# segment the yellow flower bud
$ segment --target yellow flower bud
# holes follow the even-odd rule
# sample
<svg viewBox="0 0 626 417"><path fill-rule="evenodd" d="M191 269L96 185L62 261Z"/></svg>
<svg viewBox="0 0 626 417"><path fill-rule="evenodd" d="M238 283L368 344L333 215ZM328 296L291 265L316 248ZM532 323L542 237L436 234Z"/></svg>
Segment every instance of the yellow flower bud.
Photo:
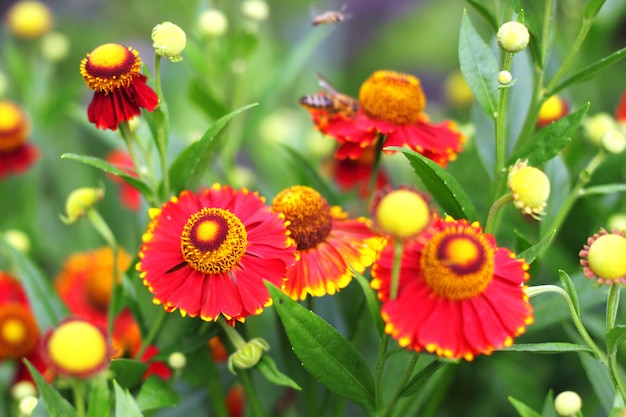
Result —
<svg viewBox="0 0 626 417"><path fill-rule="evenodd" d="M626 239L621 232L617 231L609 233L603 230L599 233L588 239L588 243L580 253L584 274L591 279L595 279L597 283L609 285L626 283Z"/></svg>
<svg viewBox="0 0 626 417"><path fill-rule="evenodd" d="M186 34L180 27L170 22L164 22L155 26L152 31L153 46L158 55L168 57L173 62L179 62L183 60L181 55L186 45Z"/></svg>
<svg viewBox="0 0 626 417"><path fill-rule="evenodd" d="M385 233L399 239L405 239L415 236L423 231L428 225L432 218L431 210L429 206L427 197L423 195L416 190L408 187L403 187L389 191L389 189L383 190L376 199L373 204L373 211L375 220L378 227Z"/></svg>
<svg viewBox="0 0 626 417"><path fill-rule="evenodd" d="M25 417L30 417L34 410L37 405L38 401L37 397L33 396L23 397L19 402L19 406L18 407L21 415Z"/></svg>
<svg viewBox="0 0 626 417"><path fill-rule="evenodd" d="M63 33L53 31L44 36L41 41L41 48L43 56L50 61L57 62L66 58L69 54L70 44L69 38Z"/></svg>
<svg viewBox="0 0 626 417"><path fill-rule="evenodd" d="M23 380L14 384L11 388L11 396L16 400L21 400L27 397L32 397L37 396L37 390L34 384L27 380Z"/></svg>
<svg viewBox="0 0 626 417"><path fill-rule="evenodd" d="M554 401L554 407L556 412L559 416L568 417L573 417L581 410L582 406L582 401L580 397L576 392L570 391L564 391L557 395Z"/></svg>
<svg viewBox="0 0 626 417"><path fill-rule="evenodd" d="M497 77L499 84L503 86L507 86L512 83L513 79L512 74L508 71L500 71Z"/></svg>
<svg viewBox="0 0 626 417"><path fill-rule="evenodd" d="M184 368L186 365L186 357L183 353L179 352L174 352L169 355L168 359L168 363L171 368L177 370Z"/></svg>
<svg viewBox="0 0 626 417"><path fill-rule="evenodd" d="M515 207L519 209L525 214L527 214L538 220L540 220L546 206L550 193L550 183L548 178L544 172L534 167L528 166L526 161L519 161L509 169L508 180L508 187L511 191Z"/></svg>
<svg viewBox="0 0 626 417"><path fill-rule="evenodd" d="M241 5L241 10L243 15L247 18L251 20L259 22L267 19L269 15L269 8L267 3L263 0L245 0Z"/></svg>
<svg viewBox="0 0 626 417"><path fill-rule="evenodd" d="M587 136L594 145L598 146L602 146L602 139L605 133L606 133L610 130L617 130L618 126L616 120L610 115L606 113L598 113L594 115L586 118L583 122L583 127Z"/></svg>
<svg viewBox="0 0 626 417"><path fill-rule="evenodd" d="M530 39L530 35L527 28L521 23L514 21L506 22L498 29L496 37L499 46L507 52L516 53L526 48Z"/></svg>
<svg viewBox="0 0 626 417"><path fill-rule="evenodd" d="M197 23L199 32L206 37L218 37L223 35L227 31L228 25L227 17L220 10L214 9L209 9L202 12L198 17Z"/></svg>
<svg viewBox="0 0 626 417"><path fill-rule="evenodd" d="M623 135L619 130L615 129L611 129L604 133L601 139L601 143L604 149L608 152L614 154L619 154L623 151L626 146L626 140Z"/></svg>
<svg viewBox="0 0 626 417"><path fill-rule="evenodd" d="M448 75L444 84L444 93L448 102L456 106L470 106L474 100L474 95L461 72L457 70Z"/></svg>
<svg viewBox="0 0 626 417"><path fill-rule="evenodd" d="M269 350L269 344L264 340L260 338L255 338L249 341L235 352L229 356L227 367L231 373L235 374L234 367L245 369L254 367L259 361L265 351Z"/></svg>
<svg viewBox="0 0 626 417"><path fill-rule="evenodd" d="M70 224L75 222L82 217L102 199L104 195L103 189L99 188L95 188L83 187L75 190L71 192L66 201L66 217L61 216L61 220L67 224Z"/></svg>
<svg viewBox="0 0 626 417"><path fill-rule="evenodd" d="M32 39L40 37L49 31L52 26L53 19L52 14L47 5L39 1L31 0L24 0L16 3L7 11L6 18L6 24L10 31L15 35L23 38Z"/></svg>

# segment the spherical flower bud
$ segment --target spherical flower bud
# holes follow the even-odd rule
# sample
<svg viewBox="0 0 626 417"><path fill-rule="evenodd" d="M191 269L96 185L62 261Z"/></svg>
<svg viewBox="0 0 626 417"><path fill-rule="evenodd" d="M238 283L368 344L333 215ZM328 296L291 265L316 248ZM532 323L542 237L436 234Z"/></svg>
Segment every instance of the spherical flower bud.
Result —
<svg viewBox="0 0 626 417"><path fill-rule="evenodd" d="M619 214L614 214L609 217L607 221L608 230L614 230L614 229L619 231L626 232L626 214L622 214L618 213Z"/></svg>
<svg viewBox="0 0 626 417"><path fill-rule="evenodd" d="M109 362L110 350L106 337L102 330L87 321L78 319L69 319L60 324L56 329L52 329L44 338L44 354L50 367L61 375L83 378L92 376L103 370Z"/></svg>
<svg viewBox="0 0 626 417"><path fill-rule="evenodd" d="M499 72L497 77L499 84L503 86L507 86L511 84L513 80L512 74L508 71L504 70Z"/></svg>
<svg viewBox="0 0 626 417"><path fill-rule="evenodd" d="M579 254L581 258L580 262L583 268L584 275L588 278L594 280L599 284L611 285L616 284L626 284L626 239L623 232L614 230L611 234L602 229L587 240L587 243Z"/></svg>
<svg viewBox="0 0 626 417"><path fill-rule="evenodd" d="M31 381L27 380L21 380L13 385L11 388L11 396L16 400L21 400L27 397L33 397L37 396L37 390L35 386Z"/></svg>
<svg viewBox="0 0 626 417"><path fill-rule="evenodd" d="M12 33L19 37L30 39L38 38L48 32L52 26L53 19L52 14L47 5L39 1L31 0L24 0L16 3L7 11L6 18L6 22L7 26Z"/></svg>
<svg viewBox="0 0 626 417"><path fill-rule="evenodd" d="M604 149L608 152L614 154L619 154L623 151L626 146L626 140L623 134L619 130L615 129L610 129L603 135L601 139L601 143Z"/></svg>
<svg viewBox="0 0 626 417"><path fill-rule="evenodd" d="M617 130L618 126L616 120L610 115L606 113L598 113L593 116L587 117L583 122L583 127L587 136L592 143L598 146L602 146L602 138L606 132L613 129Z"/></svg>
<svg viewBox="0 0 626 417"><path fill-rule="evenodd" d="M50 61L55 62L61 61L68 56L70 48L70 40L65 34L53 31L44 36L41 41L41 49L43 57Z"/></svg>
<svg viewBox="0 0 626 417"><path fill-rule="evenodd" d="M376 197L372 205L372 209L377 226L384 232L398 239L404 239L414 237L423 231L432 220L432 214L428 202L428 198L415 189L407 187L401 187L394 190L387 188L381 191Z"/></svg>
<svg viewBox="0 0 626 417"><path fill-rule="evenodd" d="M446 77L444 85L444 93L447 101L453 105L458 106L468 106L472 104L474 100L474 95L463 75L458 69Z"/></svg>
<svg viewBox="0 0 626 417"><path fill-rule="evenodd" d="M526 161L519 161L509 169L508 180L507 186L511 191L515 207L519 209L525 214L527 214L538 220L540 220L546 206L550 193L550 183L548 178L544 172L534 167L528 166Z"/></svg>
<svg viewBox="0 0 626 417"><path fill-rule="evenodd" d="M265 351L269 350L269 344L264 340L260 338L255 338L249 341L235 352L229 356L227 367L231 373L235 374L234 367L245 369L254 367L259 361Z"/></svg>
<svg viewBox="0 0 626 417"><path fill-rule="evenodd" d="M186 357L183 353L179 352L174 352L169 355L168 359L168 363L171 368L176 370L183 369L186 365Z"/></svg>
<svg viewBox="0 0 626 417"><path fill-rule="evenodd" d="M244 16L249 19L258 22L263 21L267 19L269 15L269 8L267 3L263 0L245 0L241 5L241 11Z"/></svg>
<svg viewBox="0 0 626 417"><path fill-rule="evenodd" d="M38 398L34 396L27 396L29 397L22 398L19 403L18 407L21 415L25 417L30 417L38 403Z"/></svg>
<svg viewBox="0 0 626 417"><path fill-rule="evenodd" d="M507 52L516 53L526 48L529 42L530 38L528 30L523 24L515 21L511 21L506 23L505 23L498 29L496 37L499 46Z"/></svg>
<svg viewBox="0 0 626 417"><path fill-rule="evenodd" d="M567 417L571 417L576 415L581 410L582 406L582 401L580 397L576 392L570 391L565 391L558 394L555 398L554 402L554 406L556 413L560 416Z"/></svg>
<svg viewBox="0 0 626 417"><path fill-rule="evenodd" d="M179 62L183 60L181 54L186 45L186 33L178 26L170 22L164 22L155 26L152 31L153 46L158 55L168 57L173 62Z"/></svg>
<svg viewBox="0 0 626 417"><path fill-rule="evenodd" d="M70 224L75 222L82 217L98 203L104 197L104 191L100 188L96 188L82 187L71 192L66 201L66 217L61 216L61 220L67 224Z"/></svg>
<svg viewBox="0 0 626 417"><path fill-rule="evenodd" d="M11 229L4 232L3 234L4 240L8 243L15 249L22 253L27 253L30 249L30 242L29 238L27 234L20 230L15 229Z"/></svg>
<svg viewBox="0 0 626 417"><path fill-rule="evenodd" d="M539 127L543 127L555 121L560 119L565 116L569 113L569 105L560 95L554 95L544 101L540 108L537 120L537 124Z"/></svg>
<svg viewBox="0 0 626 417"><path fill-rule="evenodd" d="M209 9L202 12L199 16L197 22L199 32L203 35L209 37L218 37L223 35L227 31L228 25L228 20L224 13L216 9Z"/></svg>

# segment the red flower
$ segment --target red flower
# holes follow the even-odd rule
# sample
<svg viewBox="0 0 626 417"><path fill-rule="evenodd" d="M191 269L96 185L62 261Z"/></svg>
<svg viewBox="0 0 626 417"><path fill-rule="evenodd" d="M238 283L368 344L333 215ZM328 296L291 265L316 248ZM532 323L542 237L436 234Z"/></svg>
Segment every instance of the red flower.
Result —
<svg viewBox="0 0 626 417"><path fill-rule="evenodd" d="M620 100L617 106L615 113L615 117L618 122L625 122L626 120L626 91L625 89L621 96Z"/></svg>
<svg viewBox="0 0 626 417"><path fill-rule="evenodd" d="M160 210L152 210L151 215L152 219L143 238L137 268L144 283L152 293L154 302L162 304L167 312L179 309L182 315L198 316L207 321L216 320L221 314L228 320L244 321L246 316L259 314L273 302L262 280L266 280L280 287L286 275L287 267L293 263L295 248L288 237L283 217L273 213L264 203L264 199L246 189L235 191L231 187L217 185L196 194L186 190L162 206Z"/></svg>
<svg viewBox="0 0 626 417"><path fill-rule="evenodd" d="M353 276L352 268L360 273L373 263L382 245L383 239L371 231L369 220L365 218L349 219L339 206L331 207L323 197L313 189L303 186L295 186L284 190L275 197L272 206L273 211L284 215L288 223L288 228L297 245L298 262L289 269L283 291L294 299L305 299L307 295L320 296L334 293L349 284Z"/></svg>
<svg viewBox="0 0 626 417"><path fill-rule="evenodd" d="M362 84L359 95L358 109L353 116L331 108L324 107L308 109L316 126L320 132L335 138L340 145L335 155L338 159L357 159L362 155L365 149L376 146L379 139L384 138L383 150L391 146L411 148L443 166L449 161L455 159L457 154L461 150L464 137L456 128L454 122L446 121L440 124L432 124L423 110L426 104L426 99L420 85L419 79L411 75L390 71L377 71ZM388 149L387 153L394 152Z"/></svg>
<svg viewBox="0 0 626 417"><path fill-rule="evenodd" d="M520 335L533 320L532 307L524 290L524 284L529 278L527 273L528 265L507 249L497 247L492 235L484 234L479 224L448 218L437 218L428 233L406 241L401 259L397 298L390 299L394 246L391 240L384 249L378 261L372 268L372 287L378 290L378 296L383 302L381 313L385 324L385 331L397 340L400 345L418 351L425 350L444 357L471 360L478 354L490 354L493 350L512 345L514 337Z"/></svg>
<svg viewBox="0 0 626 417"><path fill-rule="evenodd" d="M128 121L141 113L141 107L151 112L157 107L159 100L157 95L146 83L147 77L140 73L141 61L136 50L119 44L109 43L97 47L82 60L80 66L80 72L86 84L95 92L88 109L88 117L90 122L95 124L97 128L117 130L119 123Z"/></svg>
<svg viewBox="0 0 626 417"><path fill-rule="evenodd" d="M12 276L4 272L0 271L0 360L9 359L19 359L32 354L36 349L39 337L39 328L36 321L25 293L20 283Z"/></svg>
<svg viewBox="0 0 626 417"><path fill-rule="evenodd" d="M119 194L122 204L129 209L133 211L138 211L141 205L141 193L136 189L115 175L108 174L109 178L113 181L119 184L120 190ZM113 150L106 156L106 161L128 174L135 177L137 176L134 170L133 161L128 153L120 150Z"/></svg>
<svg viewBox="0 0 626 417"><path fill-rule="evenodd" d="M38 148L27 142L31 127L25 112L16 104L7 100L0 100L0 179L12 174L21 173L25 172L38 158L40 153Z"/></svg>
<svg viewBox="0 0 626 417"><path fill-rule="evenodd" d="M331 171L338 187L342 190L347 191L356 189L360 198L368 198L371 193L370 187L371 183L371 178L374 173L373 167L374 159L375 147L367 147L364 151L357 159L340 159L334 158L332 162ZM375 189L379 190L391 183L383 166L379 166L376 176Z"/></svg>

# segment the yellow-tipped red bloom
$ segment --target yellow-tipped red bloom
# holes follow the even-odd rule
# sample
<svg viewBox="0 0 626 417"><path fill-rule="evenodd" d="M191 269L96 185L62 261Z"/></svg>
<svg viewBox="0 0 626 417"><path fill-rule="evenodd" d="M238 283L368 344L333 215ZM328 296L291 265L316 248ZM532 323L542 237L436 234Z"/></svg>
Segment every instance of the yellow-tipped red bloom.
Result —
<svg viewBox="0 0 626 417"><path fill-rule="evenodd" d="M28 169L37 159L39 155L39 150L33 145L27 142L31 130L31 126L26 114L22 108L14 102L7 100L0 100L0 179L12 174L22 173Z"/></svg>
<svg viewBox="0 0 626 417"><path fill-rule="evenodd" d="M348 219L348 215L338 206L331 207L325 198L312 188L304 186L293 186L282 191L273 199L272 208L274 212L283 214L288 223L288 229L296 243L298 260L294 266L289 269L283 291L293 299L305 299L307 295L320 296L334 293L349 284L353 276L352 268L360 273L373 263L382 245L383 239L372 232L370 228L370 222L367 218Z"/></svg>
<svg viewBox="0 0 626 417"><path fill-rule="evenodd" d="M4 272L0 271L0 360L7 359L16 359L28 356L35 351L39 337L39 330L23 289L17 280Z"/></svg>
<svg viewBox="0 0 626 417"><path fill-rule="evenodd" d="M423 112L426 105L426 100L419 79L415 76L394 71L384 70L377 71L364 82L360 88L358 108L354 116L349 116L345 113L326 106L318 108L314 107L307 107L318 130L324 134L334 137L340 145L335 154L338 159L358 159L366 149L376 145L381 136L385 138L383 149L392 146L409 148L444 166L460 152L465 138L457 129L453 122L447 121L440 124L431 124L427 115ZM394 152L387 149L388 154Z"/></svg>
<svg viewBox="0 0 626 417"><path fill-rule="evenodd" d="M86 84L95 92L88 109L88 117L90 122L95 124L97 128L116 130L120 123L128 121L141 113L141 107L151 112L155 109L159 101L157 95L146 83L147 77L140 73L141 61L137 51L132 48L113 43L98 46L82 60L80 66L80 72Z"/></svg>
<svg viewBox="0 0 626 417"><path fill-rule="evenodd" d="M436 218L425 236L405 241L400 267L397 298L389 300L394 254L394 244L387 244L376 263L372 266L372 287L378 291L378 296L383 302L381 312L385 325L385 331L398 341L399 345L418 351L425 350L444 357L471 360L478 354L489 354L497 349L512 345L514 337L520 335L533 320L532 307L524 290L524 284L528 279L528 263L518 259L509 249L497 247L493 235L484 234L478 224L449 218Z"/></svg>

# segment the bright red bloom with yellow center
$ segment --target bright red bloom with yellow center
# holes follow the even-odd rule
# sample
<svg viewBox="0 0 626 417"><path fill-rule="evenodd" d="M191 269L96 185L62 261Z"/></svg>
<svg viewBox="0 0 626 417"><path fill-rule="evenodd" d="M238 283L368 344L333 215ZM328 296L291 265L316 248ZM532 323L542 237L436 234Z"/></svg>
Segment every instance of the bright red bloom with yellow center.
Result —
<svg viewBox="0 0 626 417"><path fill-rule="evenodd" d="M423 111L426 105L426 99L418 78L411 75L393 71L384 70L377 71L364 82L360 88L358 110L353 117L347 117L344 112L330 111L326 108L308 108L317 128L324 134L334 137L340 145L335 154L338 159L357 159L362 155L365 149L376 146L380 136L385 138L383 149L390 146L407 147L431 159L442 166L446 165L448 161L456 159L457 153L461 151L465 139L452 121L446 121L440 124L431 124L428 117Z"/></svg>
<svg viewBox="0 0 626 417"><path fill-rule="evenodd" d="M185 190L158 209L150 212L152 219L143 238L137 268L144 283L152 293L154 302L162 305L169 312L179 309L182 315L198 316L207 321L216 320L221 314L228 320L244 321L246 316L259 314L273 302L262 280L267 280L280 288L287 273L287 268L295 261L295 248L288 236L283 215L273 213L262 198L244 188L237 191L230 187L217 184L197 194Z"/></svg>
<svg viewBox="0 0 626 417"><path fill-rule="evenodd" d="M30 123L23 109L14 102L7 100L0 100L0 179L14 173L21 173L25 171L36 161L39 156L39 150L33 145L27 142L28 137L31 131Z"/></svg>
<svg viewBox="0 0 626 417"><path fill-rule="evenodd" d="M82 60L80 66L80 72L85 82L94 92L93 98L88 108L88 118L90 122L95 124L97 128L117 130L119 123L128 121L141 113L141 107L151 112L157 107L159 100L157 95L146 83L147 77L140 73L141 61L137 51L132 48L113 43L98 46Z"/></svg>
<svg viewBox="0 0 626 417"><path fill-rule="evenodd" d="M372 269L372 287L378 290L378 296L383 302L381 313L385 324L385 331L398 341L401 346L419 351L424 350L444 357L471 360L478 354L490 354L493 350L512 345L513 338L525 332L525 327L533 322L532 307L524 290L524 284L528 279L528 263L518 259L509 249L497 247L492 235L484 234L478 224L449 218L437 218L426 235L406 241L401 259L397 297L390 300L390 291L394 252L393 244L389 243L383 250L379 259Z"/></svg>
<svg viewBox="0 0 626 417"><path fill-rule="evenodd" d="M294 299L305 299L307 295L320 296L334 293L349 284L353 276L352 268L362 274L363 270L373 263L383 243L383 239L371 231L369 220L365 218L349 219L339 206L331 206L317 191L305 186L294 186L281 191L274 199L272 205L273 212L282 213L288 222L288 228L297 245L298 262L289 269L283 291Z"/></svg>
<svg viewBox="0 0 626 417"><path fill-rule="evenodd" d="M20 284L15 278L8 274L0 271L0 360L5 359L18 359L33 354L36 349L39 337L39 329L32 312L25 293Z"/></svg>

